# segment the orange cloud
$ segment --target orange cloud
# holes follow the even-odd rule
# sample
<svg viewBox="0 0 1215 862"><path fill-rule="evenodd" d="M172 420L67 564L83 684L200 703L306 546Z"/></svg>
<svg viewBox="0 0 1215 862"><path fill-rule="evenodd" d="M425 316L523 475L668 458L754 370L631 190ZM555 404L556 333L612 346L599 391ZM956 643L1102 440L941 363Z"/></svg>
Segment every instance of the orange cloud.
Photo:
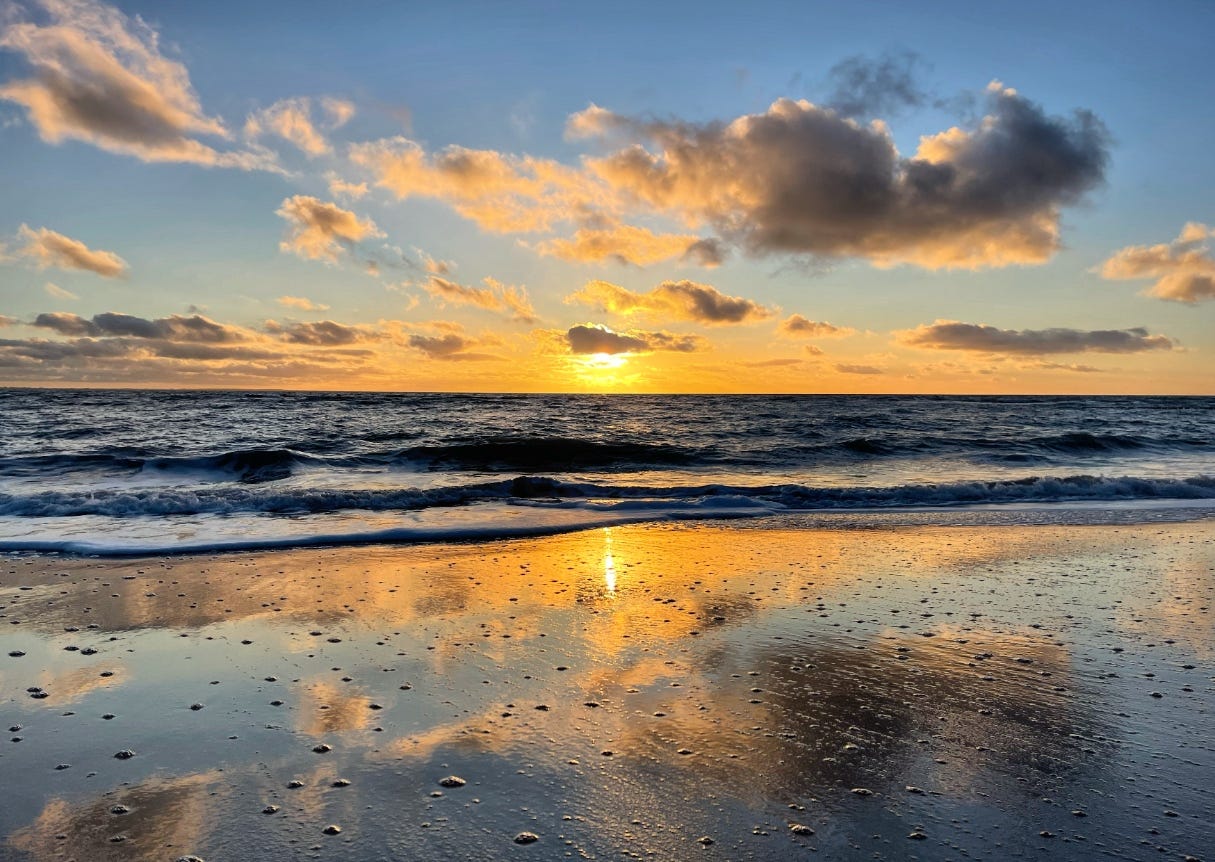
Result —
<svg viewBox="0 0 1215 862"><path fill-rule="evenodd" d="M348 247L365 239L384 236L372 220L361 220L352 212L310 196L296 195L284 200L276 213L289 222L289 233L280 245L281 251L294 253L303 258L334 263Z"/></svg>
<svg viewBox="0 0 1215 862"><path fill-rule="evenodd" d="M273 134L289 142L311 157L332 153L332 147L312 122L310 100L303 98L282 100L248 117L245 126L245 135L249 138L256 138L266 134Z"/></svg>
<svg viewBox="0 0 1215 862"><path fill-rule="evenodd" d="M126 272L127 264L122 258L112 252L90 249L83 243L46 228L32 229L22 224L17 235L26 244L16 252L21 256L33 261L39 269L53 268L88 271L109 278L121 276Z"/></svg>
<svg viewBox="0 0 1215 862"><path fill-rule="evenodd" d="M795 313L780 323L777 329L778 334L791 338L810 337L814 338L829 337L844 337L855 333L855 329L837 326L824 321L812 321L799 314Z"/></svg>
<svg viewBox="0 0 1215 862"><path fill-rule="evenodd" d="M602 280L593 280L566 299L567 303L581 303L609 313L624 315L642 314L654 317L693 321L710 324L732 324L756 322L771 317L774 311L748 299L726 295L712 286L686 280L662 282L647 293L639 293Z"/></svg>
<svg viewBox="0 0 1215 862"><path fill-rule="evenodd" d="M623 224L617 224L607 228L580 228L569 238L557 238L540 243L536 247L541 254L579 263L595 263L610 259L626 264L645 266L671 259L692 256L704 265L712 266L718 263L719 259L701 254L697 255L695 250L701 247L702 239L696 235L680 234L657 234L646 228Z"/></svg>
<svg viewBox="0 0 1215 862"><path fill-rule="evenodd" d="M487 231L498 233L521 233L547 231L556 223L590 215L610 203L602 187L578 170L551 160L453 146L429 155L417 143L400 137L352 146L350 159L373 173L377 185L394 193L398 198L425 197L442 200Z"/></svg>
<svg viewBox="0 0 1215 862"><path fill-rule="evenodd" d="M306 297L280 296L276 301L284 307L296 309L303 311L324 311L329 310L330 306L322 304L316 303Z"/></svg>
<svg viewBox="0 0 1215 862"><path fill-rule="evenodd" d="M514 321L533 324L537 318L525 288L506 284L489 277L483 279L486 288L478 288L464 285L432 273L422 285L427 292L441 300L468 305L506 314ZM441 271L447 272L448 264L425 257L425 268L440 267Z"/></svg>
<svg viewBox="0 0 1215 862"><path fill-rule="evenodd" d="M679 335L663 331L646 331L632 330L625 332L617 332L602 324L586 323L570 327L565 336L570 352L577 354L603 354L646 353L658 351L692 352L705 349L707 343L702 337L694 335Z"/></svg>
<svg viewBox="0 0 1215 862"><path fill-rule="evenodd" d="M1155 279L1155 283L1147 290L1147 295L1178 302L1195 303L1202 300L1215 299L1215 261L1207 241L1211 236L1215 236L1215 229L1203 224L1190 222L1186 224L1178 238L1169 243L1150 246L1128 246L1116 252L1101 266L1100 273L1104 278L1119 280Z"/></svg>

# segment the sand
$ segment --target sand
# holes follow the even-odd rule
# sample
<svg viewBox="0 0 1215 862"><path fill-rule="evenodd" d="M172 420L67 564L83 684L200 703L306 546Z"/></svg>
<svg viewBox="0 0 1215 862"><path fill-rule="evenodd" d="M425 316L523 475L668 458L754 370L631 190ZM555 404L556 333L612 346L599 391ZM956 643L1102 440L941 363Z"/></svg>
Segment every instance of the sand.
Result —
<svg viewBox="0 0 1215 862"><path fill-rule="evenodd" d="M128 560L13 557L0 558L0 859L158 860L385 859L850 859L1215 859L1215 715L1215 522L1130 526L785 529L768 522L602 529L528 541Z"/></svg>

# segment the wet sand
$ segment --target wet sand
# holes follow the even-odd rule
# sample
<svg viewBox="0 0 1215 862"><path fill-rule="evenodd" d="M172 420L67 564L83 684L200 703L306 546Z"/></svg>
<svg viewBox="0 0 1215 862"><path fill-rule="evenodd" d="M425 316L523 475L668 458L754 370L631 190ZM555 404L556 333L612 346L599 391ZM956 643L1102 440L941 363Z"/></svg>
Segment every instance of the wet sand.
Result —
<svg viewBox="0 0 1215 862"><path fill-rule="evenodd" d="M0 860L173 860L191 853L205 860L594 859L1154 859L1215 858L1215 612L1215 522L1118 526L849 529L775 528L761 524L635 526L492 544L340 549L122 561L0 557Z"/></svg>

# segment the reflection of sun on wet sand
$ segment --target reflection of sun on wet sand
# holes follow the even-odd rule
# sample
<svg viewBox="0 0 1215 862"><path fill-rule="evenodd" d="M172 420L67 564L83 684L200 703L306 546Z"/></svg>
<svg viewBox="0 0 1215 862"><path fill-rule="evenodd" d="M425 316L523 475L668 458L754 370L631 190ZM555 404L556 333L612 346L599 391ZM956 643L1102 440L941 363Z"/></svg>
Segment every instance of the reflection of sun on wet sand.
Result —
<svg viewBox="0 0 1215 862"><path fill-rule="evenodd" d="M22 590L0 586L0 657L0 685L20 716L0 760L5 773L31 776L18 804L0 805L0 823L17 858L154 858L168 843L207 858L278 859L318 843L354 858L502 857L519 831L536 832L544 849L603 858L650 850L663 858L772 859L817 848L835 858L899 858L908 833L925 834L916 851L925 858L1059 855L1075 859L1138 848L1144 834L1173 853L1191 853L1215 839L1200 813L1210 807L1210 718L1212 558L1209 523L1165 527L847 530L761 529L738 526L629 527L498 544L324 550L132 562L12 559ZM112 845L115 799L146 815ZM1168 758L1168 787L1152 777L1158 758ZM183 811L182 826L148 813ZM438 786L451 773L468 786Z"/></svg>

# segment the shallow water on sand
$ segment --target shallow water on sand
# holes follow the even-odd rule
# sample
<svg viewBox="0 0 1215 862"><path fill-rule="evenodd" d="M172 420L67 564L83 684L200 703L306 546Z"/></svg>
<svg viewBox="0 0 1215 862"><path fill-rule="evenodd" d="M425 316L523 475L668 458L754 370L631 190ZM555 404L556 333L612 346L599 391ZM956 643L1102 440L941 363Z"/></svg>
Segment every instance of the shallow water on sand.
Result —
<svg viewBox="0 0 1215 862"><path fill-rule="evenodd" d="M2 859L163 860L189 853L208 859L620 858L797 859L815 850L832 859L1201 858L1214 846L1215 770L1215 530L1210 520L1170 525L868 529L772 529L767 521L751 529L701 525L616 527L527 541L403 548L352 548L134 561L11 556L0 561L0 830ZM540 840L516 845L523 830Z"/></svg>

